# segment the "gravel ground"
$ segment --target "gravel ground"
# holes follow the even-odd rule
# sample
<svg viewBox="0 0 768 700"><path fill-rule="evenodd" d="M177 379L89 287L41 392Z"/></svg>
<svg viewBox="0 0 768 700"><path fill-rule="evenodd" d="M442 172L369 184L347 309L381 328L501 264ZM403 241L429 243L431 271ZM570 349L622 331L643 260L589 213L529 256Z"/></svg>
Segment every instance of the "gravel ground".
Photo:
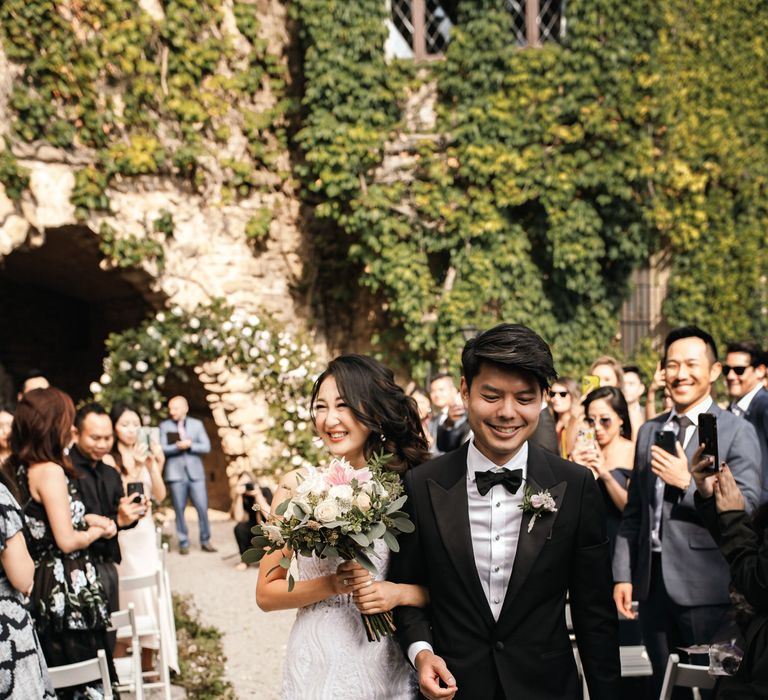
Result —
<svg viewBox="0 0 768 700"><path fill-rule="evenodd" d="M289 632L295 616L295 610L265 613L258 608L255 601L256 569L252 567L243 572L234 568L239 559L233 533L234 523L224 515L211 510L212 543L218 549L218 553L205 553L200 550L197 538L197 525L192 511L186 517L190 532L191 550L188 556L180 556L173 538L169 560L171 587L174 592L191 594L204 622L218 628L223 634L223 647L227 658L226 675L233 685L240 700L279 700L283 661ZM173 521L165 524L165 532L173 532Z"/></svg>

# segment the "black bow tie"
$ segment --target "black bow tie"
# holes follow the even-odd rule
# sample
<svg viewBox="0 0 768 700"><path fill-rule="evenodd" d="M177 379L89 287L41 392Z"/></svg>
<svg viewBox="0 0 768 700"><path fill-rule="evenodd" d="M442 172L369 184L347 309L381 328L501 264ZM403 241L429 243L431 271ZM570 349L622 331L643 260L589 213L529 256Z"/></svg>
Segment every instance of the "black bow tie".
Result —
<svg viewBox="0 0 768 700"><path fill-rule="evenodd" d="M492 471L476 472L476 484L478 492L483 496L487 494L494 485L501 484L513 495L517 492L523 480L523 473L522 469L509 470L505 469L501 471Z"/></svg>

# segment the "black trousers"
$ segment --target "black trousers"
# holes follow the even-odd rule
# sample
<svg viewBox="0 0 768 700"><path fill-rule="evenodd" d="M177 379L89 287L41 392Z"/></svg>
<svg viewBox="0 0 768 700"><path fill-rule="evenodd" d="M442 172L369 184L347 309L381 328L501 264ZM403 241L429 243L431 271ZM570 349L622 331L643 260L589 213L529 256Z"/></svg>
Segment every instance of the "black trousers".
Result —
<svg viewBox="0 0 768 700"><path fill-rule="evenodd" d="M94 564L105 591L110 614L119 610L119 578L116 566L113 562L101 560L102 561L95 561ZM110 654L114 652L116 641L116 631L110 631L106 633L109 646Z"/></svg>
<svg viewBox="0 0 768 700"><path fill-rule="evenodd" d="M730 605L682 606L677 604L669 598L663 580L661 564L661 553L653 553L652 558L651 580L648 600L640 603L639 618L644 640L653 668L652 688L649 700L658 698L662 687L667 661L670 651L679 654L682 661L704 665L708 665L708 656L696 656L690 659L678 648L709 643L716 637ZM672 696L673 700L689 700L693 697L691 689L675 688ZM712 699L712 691L701 691L702 700Z"/></svg>

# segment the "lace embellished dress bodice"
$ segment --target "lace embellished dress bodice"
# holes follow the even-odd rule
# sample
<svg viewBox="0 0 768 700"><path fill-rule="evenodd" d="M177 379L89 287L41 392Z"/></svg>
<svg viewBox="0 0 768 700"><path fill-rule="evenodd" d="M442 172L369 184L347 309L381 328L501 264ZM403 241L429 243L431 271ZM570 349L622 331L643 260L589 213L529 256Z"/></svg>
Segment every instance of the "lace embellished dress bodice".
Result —
<svg viewBox="0 0 768 700"><path fill-rule="evenodd" d="M286 656L282 696L284 700L410 700L417 698L417 686L414 672L394 639L389 637L377 642L368 642L359 612L349 595L338 595L299 609L289 638ZM297 560L298 580L308 580L335 573L342 559L299 556ZM379 571L378 579L385 578L390 554L385 544L379 540L374 544L378 559L374 561Z"/></svg>

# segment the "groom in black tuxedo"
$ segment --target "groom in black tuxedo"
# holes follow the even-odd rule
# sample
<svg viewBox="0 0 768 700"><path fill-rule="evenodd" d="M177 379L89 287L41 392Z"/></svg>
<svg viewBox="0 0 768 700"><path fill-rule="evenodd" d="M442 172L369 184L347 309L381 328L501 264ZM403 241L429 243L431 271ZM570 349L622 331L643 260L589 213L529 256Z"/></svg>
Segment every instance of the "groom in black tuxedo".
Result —
<svg viewBox="0 0 768 700"><path fill-rule="evenodd" d="M591 472L532 445L529 440L537 426L543 393L556 376L550 351L543 339L523 325L501 324L468 341L463 351L461 392L474 438L457 450L432 460L407 473L404 481L409 497L406 506L416 526L415 533L401 538L401 552L393 558L389 575L392 581L424 585L430 592L429 608L402 607L394 612L400 643L418 672L421 693L428 699L501 700L564 700L581 698L581 689L565 619L565 600L568 593L577 642L592 700L614 700L619 697L618 619L612 599L612 581L602 500ZM522 508L524 496L541 493L552 497L555 510Z"/></svg>

